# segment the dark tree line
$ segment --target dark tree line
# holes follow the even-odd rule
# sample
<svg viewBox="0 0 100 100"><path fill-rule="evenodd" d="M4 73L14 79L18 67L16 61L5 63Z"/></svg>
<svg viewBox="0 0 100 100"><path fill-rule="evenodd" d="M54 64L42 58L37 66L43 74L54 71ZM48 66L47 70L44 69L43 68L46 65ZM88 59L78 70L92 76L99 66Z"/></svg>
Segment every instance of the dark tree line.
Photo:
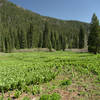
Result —
<svg viewBox="0 0 100 100"><path fill-rule="evenodd" d="M89 24L76 21L65 21L47 17L40 16L40 15L24 9L16 5L5 0L0 0L0 39L0 52L10 52L14 49L34 48L49 48L50 52L52 49L53 48L57 50L64 50L67 48L84 48L86 44L86 40L84 35L88 36L88 34Z"/></svg>

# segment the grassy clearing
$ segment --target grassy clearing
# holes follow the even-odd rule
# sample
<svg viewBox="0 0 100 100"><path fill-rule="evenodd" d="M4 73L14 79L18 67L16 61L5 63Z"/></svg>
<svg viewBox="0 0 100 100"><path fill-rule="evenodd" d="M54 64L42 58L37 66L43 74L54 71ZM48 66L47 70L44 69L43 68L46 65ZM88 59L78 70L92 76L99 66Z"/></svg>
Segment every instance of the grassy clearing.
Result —
<svg viewBox="0 0 100 100"><path fill-rule="evenodd" d="M59 51L61 52L39 52L19 53L14 53L8 54L10 53L0 55L0 88L1 94L0 96L6 98L3 100L7 100L7 98L14 98L17 100L21 100L25 97L31 100L35 98L39 99L43 95L53 94L54 92L58 93L61 97L62 100L99 100L100 98L100 54L96 55L91 54L87 53L79 53L67 52L63 52Z"/></svg>

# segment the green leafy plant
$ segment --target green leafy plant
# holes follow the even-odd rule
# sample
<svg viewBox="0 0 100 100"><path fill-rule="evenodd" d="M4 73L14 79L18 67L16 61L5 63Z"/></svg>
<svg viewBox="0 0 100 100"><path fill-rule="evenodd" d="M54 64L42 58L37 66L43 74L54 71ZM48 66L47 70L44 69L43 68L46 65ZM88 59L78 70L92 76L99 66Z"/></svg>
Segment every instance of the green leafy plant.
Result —
<svg viewBox="0 0 100 100"><path fill-rule="evenodd" d="M0 96L0 100L4 100L4 90L2 88L2 96Z"/></svg>
<svg viewBox="0 0 100 100"><path fill-rule="evenodd" d="M51 96L51 100L60 100L61 98L61 96L57 93L53 93Z"/></svg>
<svg viewBox="0 0 100 100"><path fill-rule="evenodd" d="M46 94L44 95L42 95L39 100L51 100L50 97L50 95Z"/></svg>
<svg viewBox="0 0 100 100"><path fill-rule="evenodd" d="M12 100L9 96L7 100Z"/></svg>
<svg viewBox="0 0 100 100"><path fill-rule="evenodd" d="M36 85L34 85L32 89L32 93L33 95L38 94L40 94L41 88L40 90L40 86Z"/></svg>
<svg viewBox="0 0 100 100"><path fill-rule="evenodd" d="M61 100L61 96L57 93L53 93L53 94L42 95L40 98L40 100Z"/></svg>
<svg viewBox="0 0 100 100"><path fill-rule="evenodd" d="M72 81L70 80L63 80L61 83L61 85L66 85L67 86L72 84Z"/></svg>
<svg viewBox="0 0 100 100"><path fill-rule="evenodd" d="M21 100L30 100L30 98L26 96Z"/></svg>
<svg viewBox="0 0 100 100"><path fill-rule="evenodd" d="M1 95L0 100L4 100L4 97L2 96Z"/></svg>
<svg viewBox="0 0 100 100"><path fill-rule="evenodd" d="M14 94L14 97L17 98L21 95L21 91L17 90L16 90Z"/></svg>
<svg viewBox="0 0 100 100"><path fill-rule="evenodd" d="M29 87L25 85L23 89L22 88L23 92L30 93L31 91L30 87Z"/></svg>

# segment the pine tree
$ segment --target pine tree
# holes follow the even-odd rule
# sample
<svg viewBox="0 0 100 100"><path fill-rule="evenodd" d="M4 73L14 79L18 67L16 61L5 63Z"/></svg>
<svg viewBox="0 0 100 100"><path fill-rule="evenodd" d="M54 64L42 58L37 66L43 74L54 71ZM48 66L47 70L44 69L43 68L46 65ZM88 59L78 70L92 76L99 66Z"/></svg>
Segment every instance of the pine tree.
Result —
<svg viewBox="0 0 100 100"><path fill-rule="evenodd" d="M50 38L49 25L47 21L45 24L45 27L43 35L43 48L47 48L49 43Z"/></svg>
<svg viewBox="0 0 100 100"><path fill-rule="evenodd" d="M66 40L66 36L64 35L62 35L62 47L63 51L65 51L67 42Z"/></svg>
<svg viewBox="0 0 100 100"><path fill-rule="evenodd" d="M51 34L49 30L48 29L48 33L45 34L47 34L46 37L46 47L50 50L48 51L52 51L52 47L51 38Z"/></svg>
<svg viewBox="0 0 100 100"><path fill-rule="evenodd" d="M21 29L20 38L20 48L23 49L27 47L27 43L26 36L25 32L22 30Z"/></svg>
<svg viewBox="0 0 100 100"><path fill-rule="evenodd" d="M51 40L52 48L55 48L55 41L54 32L51 32Z"/></svg>
<svg viewBox="0 0 100 100"><path fill-rule="evenodd" d="M39 38L39 40L38 47L41 48L42 48L43 42L43 35L41 31Z"/></svg>
<svg viewBox="0 0 100 100"><path fill-rule="evenodd" d="M51 40L49 40L48 43L48 47L49 51L52 51L52 47Z"/></svg>
<svg viewBox="0 0 100 100"><path fill-rule="evenodd" d="M80 50L82 48L84 48L84 37L85 33L83 27L83 26L80 27L79 40L79 46Z"/></svg>
<svg viewBox="0 0 100 100"><path fill-rule="evenodd" d="M27 33L27 44L28 48L32 48L33 38L33 26L31 22L29 28L29 29Z"/></svg>
<svg viewBox="0 0 100 100"><path fill-rule="evenodd" d="M88 39L88 51L91 52L95 53L95 54L99 52L100 46L100 36L99 25L99 21L96 15L94 13L93 15L90 28L90 33Z"/></svg>

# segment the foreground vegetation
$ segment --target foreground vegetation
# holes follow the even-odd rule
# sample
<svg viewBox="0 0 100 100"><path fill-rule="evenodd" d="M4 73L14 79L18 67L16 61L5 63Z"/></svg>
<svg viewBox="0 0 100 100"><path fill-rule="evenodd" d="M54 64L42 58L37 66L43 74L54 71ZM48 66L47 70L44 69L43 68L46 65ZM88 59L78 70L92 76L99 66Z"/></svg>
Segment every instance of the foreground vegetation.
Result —
<svg viewBox="0 0 100 100"><path fill-rule="evenodd" d="M95 100L99 100L100 96L100 54L95 55L87 53L80 53L64 52L61 51L57 52L39 52L19 53L10 53L12 54L6 53L8 54L2 53L0 55L0 85L1 97L5 98L7 100L11 98L21 98L20 100L23 98L27 98L22 100L25 100L35 98L32 96L36 96L39 100L40 95L41 96L40 100L45 100L42 98L53 98L52 95L57 95L57 98L49 100L59 100L61 95L62 100L68 99L69 100L72 98L75 100L80 100L80 98L84 98L81 100L90 100L88 99ZM24 94L28 94L29 97L23 97L22 95ZM55 92L59 94L51 94Z"/></svg>

